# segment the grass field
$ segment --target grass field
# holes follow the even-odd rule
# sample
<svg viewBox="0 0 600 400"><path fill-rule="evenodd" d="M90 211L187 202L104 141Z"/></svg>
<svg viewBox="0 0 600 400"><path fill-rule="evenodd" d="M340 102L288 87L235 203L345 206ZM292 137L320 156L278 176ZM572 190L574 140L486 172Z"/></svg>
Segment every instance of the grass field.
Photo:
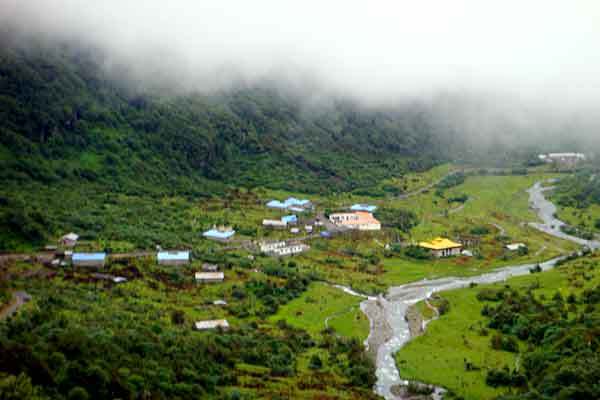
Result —
<svg viewBox="0 0 600 400"><path fill-rule="evenodd" d="M338 333L344 336L358 338L362 341L369 335L369 321L361 311L359 305L362 299L345 293L341 290L323 283L314 283L302 296L281 307L277 313L269 318L273 322L283 318L289 324L295 327L302 328L314 336L318 336L321 331L326 328L326 323Z"/></svg>
<svg viewBox="0 0 600 400"><path fill-rule="evenodd" d="M451 390L469 400L480 400L491 399L502 392L485 385L486 372L488 368L515 367L516 354L492 350L490 346L490 336L480 336L479 331L486 323L480 312L485 303L478 301L475 297L479 290L485 287L499 287L502 283L440 293L450 302L450 311L429 324L424 335L413 340L396 355L397 363L403 378L413 379L443 386ZM558 291L564 296L573 293L578 294L585 288L600 284L600 274L596 273L594 278L581 287L574 287L572 277L574 271L588 265L590 260L582 259L543 273L513 278L505 283L515 288L524 288L539 282L540 288L534 290L535 295L550 298ZM479 371L465 371L465 360L483 368Z"/></svg>

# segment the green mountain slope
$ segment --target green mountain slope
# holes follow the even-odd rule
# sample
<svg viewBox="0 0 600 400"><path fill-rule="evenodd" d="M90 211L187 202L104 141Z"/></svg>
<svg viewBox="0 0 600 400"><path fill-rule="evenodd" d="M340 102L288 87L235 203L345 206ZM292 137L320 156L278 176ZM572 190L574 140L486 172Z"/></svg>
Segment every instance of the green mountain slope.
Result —
<svg viewBox="0 0 600 400"><path fill-rule="evenodd" d="M79 51L67 46L31 46L26 49L4 42L0 54L0 180L16 182L31 180L52 183L63 180L82 180L102 183L118 190L166 190L193 194L212 193L224 184L281 188L312 192L328 190L347 190L370 185L382 178L405 171L431 166L436 149L421 110L371 111L345 101L335 101L324 107L308 108L302 98L268 87L249 87L212 95L190 94L183 96L166 96L131 90L106 76L97 53Z"/></svg>

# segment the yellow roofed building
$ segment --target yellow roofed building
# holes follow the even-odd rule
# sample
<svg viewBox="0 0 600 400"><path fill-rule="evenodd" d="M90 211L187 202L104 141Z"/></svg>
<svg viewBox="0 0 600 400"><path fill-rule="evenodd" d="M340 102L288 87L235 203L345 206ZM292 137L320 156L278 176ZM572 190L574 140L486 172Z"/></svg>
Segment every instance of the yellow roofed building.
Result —
<svg viewBox="0 0 600 400"><path fill-rule="evenodd" d="M438 258L445 257L460 255L462 250L462 245L449 239L445 238L438 237L428 242L420 242L418 246L430 250L433 255Z"/></svg>

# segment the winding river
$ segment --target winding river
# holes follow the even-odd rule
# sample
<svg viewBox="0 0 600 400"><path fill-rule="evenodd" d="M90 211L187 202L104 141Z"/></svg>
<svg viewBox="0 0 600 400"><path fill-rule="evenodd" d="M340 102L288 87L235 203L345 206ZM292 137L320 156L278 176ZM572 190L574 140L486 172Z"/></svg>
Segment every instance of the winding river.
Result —
<svg viewBox="0 0 600 400"><path fill-rule="evenodd" d="M376 298L368 298L361 303L361 308L370 319L371 331L366 343L367 350L376 353L376 370L377 380L374 391L387 400L400 400L405 398L392 388L408 385L407 381L401 378L395 362L394 356L410 339L409 326L405 318L408 308L412 305L429 297L432 293L466 287L472 282L481 284L502 281L514 276L529 274L529 270L536 264L528 264L501 268L488 273L477 276L464 278L447 277L433 280L423 280L400 286L390 288L385 296L380 296ZM544 197L544 192L551 189L538 182L528 190L531 207L536 211L541 222L530 223L531 226L548 234L586 246L592 249L600 248L600 241L589 241L563 233L560 228L565 223L555 218L556 206ZM539 264L544 271L554 267L560 257ZM443 392L442 388L436 388L433 398L440 398Z"/></svg>

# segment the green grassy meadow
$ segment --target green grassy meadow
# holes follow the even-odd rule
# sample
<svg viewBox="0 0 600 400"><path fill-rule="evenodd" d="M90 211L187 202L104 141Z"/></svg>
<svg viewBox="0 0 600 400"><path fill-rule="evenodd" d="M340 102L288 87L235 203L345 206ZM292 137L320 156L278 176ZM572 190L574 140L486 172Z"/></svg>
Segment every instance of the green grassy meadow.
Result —
<svg viewBox="0 0 600 400"><path fill-rule="evenodd" d="M336 333L349 337L355 337L363 341L369 335L369 321L361 311L359 305L362 299L345 293L341 290L323 283L313 283L310 288L299 297L281 307L277 313L269 318L272 322L283 318L288 324L305 330L314 336L319 336L320 332L326 328L325 321L328 320L328 326L334 329Z"/></svg>
<svg viewBox="0 0 600 400"><path fill-rule="evenodd" d="M600 284L600 275L596 269L588 269L597 263L597 256L591 259L585 258L570 262L547 272L512 278L505 282L439 293L451 303L449 312L429 324L424 335L413 340L395 356L402 378L412 379L443 386L468 400L478 400L493 399L507 389L495 389L486 385L485 380L487 371L492 368L500 369L506 366L514 369L517 359L517 354L490 349L490 335L482 336L480 332L482 328L487 326L486 318L480 314L485 304L476 298L477 293L484 288L498 288L507 285L518 290L525 290L539 283L539 288L532 289L536 297L549 299L558 292L565 297L572 293L578 295L587 288L592 288ZM474 371L465 371L465 360L482 369ZM591 279L583 281L576 277L584 271L594 271L584 273ZM424 309L423 303L419 303L419 308ZM577 313L570 313L571 317L575 317ZM524 350L523 343L520 350Z"/></svg>

